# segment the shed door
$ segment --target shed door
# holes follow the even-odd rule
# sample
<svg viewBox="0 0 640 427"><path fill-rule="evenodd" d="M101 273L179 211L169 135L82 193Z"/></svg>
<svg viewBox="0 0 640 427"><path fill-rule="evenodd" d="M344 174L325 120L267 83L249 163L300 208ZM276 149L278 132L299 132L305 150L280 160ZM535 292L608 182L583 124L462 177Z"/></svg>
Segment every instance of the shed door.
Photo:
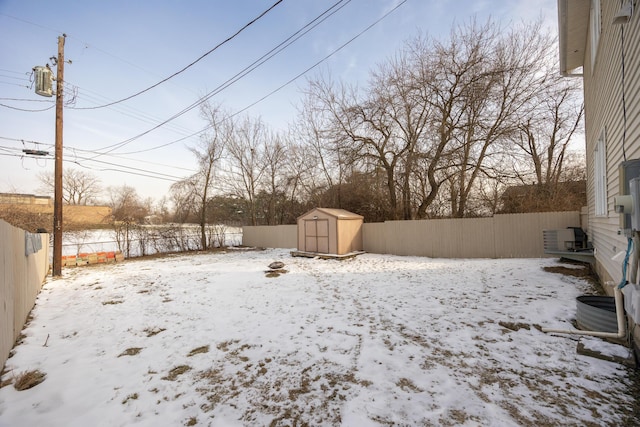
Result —
<svg viewBox="0 0 640 427"><path fill-rule="evenodd" d="M328 219L319 219L315 220L304 220L305 236L305 251L320 253L329 253L329 230Z"/></svg>

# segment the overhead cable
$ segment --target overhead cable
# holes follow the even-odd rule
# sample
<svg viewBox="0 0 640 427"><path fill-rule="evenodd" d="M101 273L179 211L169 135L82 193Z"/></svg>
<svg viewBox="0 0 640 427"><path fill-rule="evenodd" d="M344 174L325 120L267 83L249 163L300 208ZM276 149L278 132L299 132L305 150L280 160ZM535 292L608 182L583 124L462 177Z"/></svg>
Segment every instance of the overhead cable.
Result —
<svg viewBox="0 0 640 427"><path fill-rule="evenodd" d="M178 71L147 88L133 94L129 96L113 102L102 105L90 107L75 107L75 109L82 110L98 109L110 106L129 100L142 94L154 88L180 74L200 61L223 45L230 41L247 28L259 20L278 5L285 0L277 0L274 4L264 11L258 16L246 24L235 33L211 49L189 64Z"/></svg>
<svg viewBox="0 0 640 427"><path fill-rule="evenodd" d="M66 161L74 163L84 168L101 171L117 171L161 179L174 181L178 181L184 178L163 173L132 167L110 162L83 157L77 157L74 159L66 159ZM103 168L91 167L81 163L77 160L90 161L123 169ZM146 174L142 174L143 171Z"/></svg>
<svg viewBox="0 0 640 427"><path fill-rule="evenodd" d="M122 105L113 106L108 108L122 115L150 124L155 124L161 121L162 119L154 117L143 111L132 107L123 103ZM108 100L107 98L93 91L76 86L72 86L79 89L78 94L79 99L92 101L99 100L99 102L105 102L99 98ZM169 129L179 134L183 135L191 131L191 130L175 124ZM74 109L74 107L66 107L69 109Z"/></svg>
<svg viewBox="0 0 640 427"><path fill-rule="evenodd" d="M79 162L70 159L90 160L97 163L104 163L110 165L130 168L121 164L114 163L77 156L77 152L82 152L91 154L95 154L93 151L64 146L63 149L66 154L63 160L77 163ZM170 165L144 160L130 158L126 158L127 161L163 167L164 168L171 168L188 172L192 172L192 168L187 168L174 165ZM23 147L27 144L34 145L38 147L54 147L54 144L46 143L30 140L0 136L0 139L9 141L20 142ZM0 145L0 150L2 150L23 153L21 154L15 154L16 157L24 157L24 148L14 147ZM148 169L132 168L133 169L151 174L158 174ZM160 174L167 177L179 179L179 178L172 175L164 174ZM121 156L110 154L111 157L122 158ZM45 151L40 149L39 149L33 151Z"/></svg>
<svg viewBox="0 0 640 427"><path fill-rule="evenodd" d="M368 26L360 32L323 58L285 83L251 104L233 114L232 117L245 111L261 102L295 81L334 55L380 22L393 12L406 3L407 0L403 0L377 20Z"/></svg>
<svg viewBox="0 0 640 427"><path fill-rule="evenodd" d="M184 171L191 172L193 171L193 168L187 168L179 166L149 161L150 160L143 160L132 158L127 158L122 155L110 154L108 156L132 162L136 162L149 165L160 166L164 168L171 168ZM95 154L95 152L91 150L76 148L66 146L63 148L65 153L69 153L67 156L78 157L77 153ZM92 161L100 162L94 158L91 158Z"/></svg>
<svg viewBox="0 0 640 427"><path fill-rule="evenodd" d="M32 144L41 145L54 146L54 144L44 143L36 141L27 140L16 138L6 137L0 136L0 140L1 139L18 142L24 143L28 143Z"/></svg>
<svg viewBox="0 0 640 427"><path fill-rule="evenodd" d="M47 108L34 110L35 109L25 109L12 106L0 103L0 107L3 107L19 111L26 112L41 112L49 110L55 107L55 105L52 105L48 107Z"/></svg>
<svg viewBox="0 0 640 427"><path fill-rule="evenodd" d="M229 117L233 117L251 108L279 91L321 64L361 36L363 34L372 28L408 1L404 0L346 42L320 60L277 88L246 107L234 113ZM212 127L212 125L208 125L202 129L189 135L149 149L130 152L121 154L136 154L151 151L169 146L195 136L204 132ZM163 125L163 123L156 127L130 139L104 148L112 150L106 152L105 154L123 146ZM165 122L173 120L174 116ZM206 96L209 97L211 93ZM191 109L194 107L187 107Z"/></svg>
<svg viewBox="0 0 640 427"><path fill-rule="evenodd" d="M12 101L31 102L40 102L53 103L56 102L51 100L37 99L15 98L10 98L0 97L0 100L7 101Z"/></svg>
<svg viewBox="0 0 640 427"><path fill-rule="evenodd" d="M339 0L330 7L300 29L249 65L219 86L169 118L153 127L135 136L128 139L109 146L104 147L97 151L108 150L101 153L107 154L130 143L139 138L159 128L194 109L233 84L282 51L331 16L348 4L352 0ZM187 139L197 135L209 128L209 125L203 129L172 142L171 144ZM147 150L126 153L131 154L147 151ZM156 149L170 144L165 144L152 149ZM342 3L341 7L335 8Z"/></svg>

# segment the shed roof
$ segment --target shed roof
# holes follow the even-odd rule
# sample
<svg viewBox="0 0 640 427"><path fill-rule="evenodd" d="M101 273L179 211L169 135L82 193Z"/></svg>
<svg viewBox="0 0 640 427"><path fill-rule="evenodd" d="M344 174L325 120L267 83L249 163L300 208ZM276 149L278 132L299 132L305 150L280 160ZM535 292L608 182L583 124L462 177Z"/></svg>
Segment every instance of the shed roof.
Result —
<svg viewBox="0 0 640 427"><path fill-rule="evenodd" d="M590 0L557 0L558 8L559 40L560 70L562 75L573 75L572 71L582 67L584 63L589 24L590 6Z"/></svg>
<svg viewBox="0 0 640 427"><path fill-rule="evenodd" d="M329 208L314 208L297 218L301 218L315 211L319 211L327 215L334 217L338 219L363 219L364 217L360 215L343 209Z"/></svg>

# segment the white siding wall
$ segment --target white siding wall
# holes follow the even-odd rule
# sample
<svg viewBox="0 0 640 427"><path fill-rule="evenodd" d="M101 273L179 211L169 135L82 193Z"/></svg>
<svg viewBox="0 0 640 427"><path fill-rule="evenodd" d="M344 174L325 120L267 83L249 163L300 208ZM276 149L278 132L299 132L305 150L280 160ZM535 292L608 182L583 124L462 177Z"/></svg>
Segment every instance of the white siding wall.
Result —
<svg viewBox="0 0 640 427"><path fill-rule="evenodd" d="M601 1L601 32L594 66L592 71L591 45L587 46L584 70L585 96L585 119L586 123L589 225L588 226L596 251L598 273L603 281L611 280L618 282L621 277L621 263L611 259L617 253L626 249L625 237L618 234L619 224L619 215L613 211L613 200L619 193L619 181L618 166L624 159L622 142L623 138L622 78L621 26L612 24L613 17L620 7L620 3L616 1ZM624 25L626 105L627 126L625 150L627 160L640 159L640 11L636 10L631 22ZM608 199L606 216L595 216L594 187L594 148L603 127L606 131L607 190ZM592 37L587 37L588 44Z"/></svg>

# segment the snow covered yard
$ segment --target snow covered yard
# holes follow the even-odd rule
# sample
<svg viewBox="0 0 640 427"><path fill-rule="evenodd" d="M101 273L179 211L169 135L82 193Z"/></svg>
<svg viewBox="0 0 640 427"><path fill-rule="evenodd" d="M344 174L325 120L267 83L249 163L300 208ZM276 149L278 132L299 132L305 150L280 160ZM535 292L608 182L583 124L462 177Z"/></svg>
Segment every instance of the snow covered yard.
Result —
<svg viewBox="0 0 640 427"><path fill-rule="evenodd" d="M64 278L46 282L21 341L6 364L0 396L0 426L185 426L382 426L401 425L466 426L635 425L636 396L626 366L576 354L577 342L610 355L628 357L627 349L598 339L548 335L539 331L539 327L570 328L575 312L575 297L591 288L585 280L544 271L544 267L561 265L555 259L449 260L367 254L345 261L291 258L285 249L184 255L64 270ZM33 369L46 374L45 381L23 392L6 383ZM269 262L283 260L286 272L274 278L266 274Z"/></svg>

